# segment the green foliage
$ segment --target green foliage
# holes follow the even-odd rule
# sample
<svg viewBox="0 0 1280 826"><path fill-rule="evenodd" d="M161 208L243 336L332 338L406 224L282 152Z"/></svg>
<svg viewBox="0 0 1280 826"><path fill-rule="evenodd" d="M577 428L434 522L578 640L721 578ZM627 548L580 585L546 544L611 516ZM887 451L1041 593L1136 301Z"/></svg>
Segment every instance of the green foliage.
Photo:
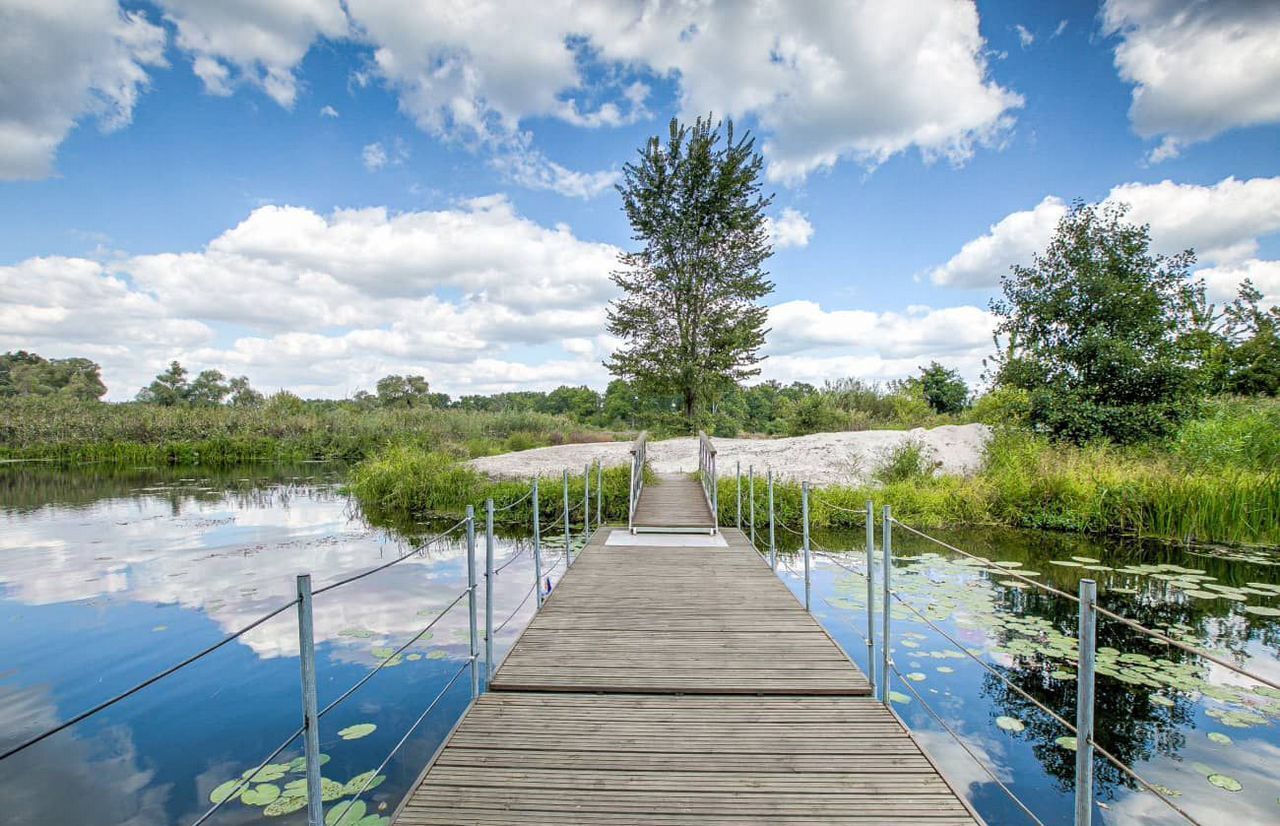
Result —
<svg viewBox="0 0 1280 826"><path fill-rule="evenodd" d="M968 412L967 418L972 421L986 424L996 427L1022 427L1028 425L1030 410L1030 394L1022 388L1004 386L995 388L977 398Z"/></svg>
<svg viewBox="0 0 1280 826"><path fill-rule="evenodd" d="M919 441L911 439L890 448L884 455L872 474L874 479L882 484L891 484L926 479L932 476L938 464L928 449Z"/></svg>
<svg viewBox="0 0 1280 826"><path fill-rule="evenodd" d="M182 463L223 464L259 460L342 459L357 460L391 444L406 443L466 456L476 454L475 445L489 446L482 453L502 452L505 441L516 435L530 446L613 438L609 434L587 429L566 418L534 413L486 413L416 407L363 409L355 402L305 401L289 392L278 392L258 406L166 406L132 403L81 402L56 396L0 397L0 458L49 458L61 461L122 461L142 463Z"/></svg>
<svg viewBox="0 0 1280 826"><path fill-rule="evenodd" d="M483 503L488 498L494 498L496 508L502 509L512 503L519 503L500 511L500 519L527 527L532 515L532 498L525 498L532 486L532 480L493 480L461 463L455 454L398 444L382 451L353 468L349 482L349 488L367 515L379 522L400 526L424 518L461 518L467 505L475 506L477 514L483 514ZM605 467L602 478L602 513L605 519L623 523L627 519L630 470L628 466ZM563 512L563 490L561 476L540 479L539 510L544 526L552 524ZM578 506L583 500L585 480L579 471L570 475L569 489L571 506ZM596 475L594 467L591 474L591 518L594 523L596 508ZM581 531L581 509L574 514L574 533Z"/></svg>
<svg viewBox="0 0 1280 826"><path fill-rule="evenodd" d="M1171 441L1172 452L1192 471L1211 471L1216 468L1234 467L1247 470L1280 472L1280 403L1268 400L1233 398L1215 400L1207 404L1204 416L1185 424Z"/></svg>
<svg viewBox="0 0 1280 826"><path fill-rule="evenodd" d="M941 414L957 414L965 408L969 390L957 370L947 368L933 360L928 367L922 368L920 376L910 381L918 386L925 400L934 411Z"/></svg>
<svg viewBox="0 0 1280 826"><path fill-rule="evenodd" d="M815 393L787 403L783 408L782 413L786 426L786 435L797 436L821 432L842 431L849 420L848 414L837 406L836 401L826 394Z"/></svg>
<svg viewBox="0 0 1280 826"><path fill-rule="evenodd" d="M756 303L774 289L761 265L771 255L765 211L772 199L759 194L763 160L750 136L736 140L732 121L721 135L720 126L699 117L691 127L672 119L666 144L653 136L640 151L638 160L623 167L624 182L619 188L634 237L644 247L620 256L621 268L611 276L624 293L608 310L608 331L625 342L605 363L614 375L636 382L647 394L678 396L689 428L698 426L697 412L728 387L758 373L759 350L764 342L766 308Z"/></svg>
<svg viewBox="0 0 1280 826"><path fill-rule="evenodd" d="M1194 408L1198 377L1195 353L1203 320L1203 286L1189 277L1194 255L1191 250L1172 257L1151 255L1148 228L1124 222L1126 206L1076 203L1061 221L1047 249L1028 266L1016 265L1002 280L1003 298L992 302L992 309L1001 320L996 331L1007 343L1007 350L997 357L997 383L1028 391L1031 424L1078 444L1102 437L1124 444L1169 434Z"/></svg>
<svg viewBox="0 0 1280 826"><path fill-rule="evenodd" d="M220 370L207 369L200 372L194 380L188 381L188 370L175 359L163 372L137 394L137 401L145 404L169 407L178 406L218 406L230 397L231 403L238 407L255 407L263 403L263 396L249 385L247 377L241 376L229 380Z"/></svg>
<svg viewBox="0 0 1280 826"><path fill-rule="evenodd" d="M384 407L411 407L430 405L431 395L428 383L424 377L419 375L402 376L398 375L389 375L376 382L377 402Z"/></svg>
<svg viewBox="0 0 1280 826"><path fill-rule="evenodd" d="M29 396L58 396L66 398L85 400L99 399L107 390L101 379L99 365L85 358L46 359L34 353L20 350L0 355L0 397Z"/></svg>

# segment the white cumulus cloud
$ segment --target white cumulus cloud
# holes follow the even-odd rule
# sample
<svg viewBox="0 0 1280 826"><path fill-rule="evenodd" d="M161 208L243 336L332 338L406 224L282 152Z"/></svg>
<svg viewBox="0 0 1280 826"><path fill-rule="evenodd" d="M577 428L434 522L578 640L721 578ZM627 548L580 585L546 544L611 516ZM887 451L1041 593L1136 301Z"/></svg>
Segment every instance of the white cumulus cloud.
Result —
<svg viewBox="0 0 1280 826"><path fill-rule="evenodd" d="M1134 86L1129 116L1139 136L1164 138L1148 157L1154 163L1178 155L1187 144L1206 140L1231 128L1280 122L1280 9L1280 4L1266 0L1220 0L1216 2L1187 2L1183 0L1106 0L1102 13L1104 31L1120 38L1115 50L1115 64L1121 78Z"/></svg>
<svg viewBox="0 0 1280 826"><path fill-rule="evenodd" d="M339 0L220 0L214 3L203 0L156 0L177 30L177 45L191 55L194 70L210 94L230 95L238 81L246 81L257 86L281 106L292 108L297 95L296 69L317 37L338 38L348 33L348 21Z"/></svg>
<svg viewBox="0 0 1280 826"><path fill-rule="evenodd" d="M164 65L165 32L139 11L123 12L114 0L6 0L0 4L0 179L38 179L52 174L57 148L74 126L85 117L96 117L104 132L120 128L130 122L139 98L148 85L148 68Z"/></svg>
<svg viewBox="0 0 1280 826"><path fill-rule="evenodd" d="M784 249L790 247L807 247L815 229L804 214L793 208L788 207L783 209L777 218L770 217L766 218L767 226L771 242L775 249Z"/></svg>
<svg viewBox="0 0 1280 826"><path fill-rule="evenodd" d="M1193 247L1201 264L1220 264L1240 261L1256 254L1260 238L1280 232L1280 177L1243 180L1230 177L1210 186L1179 184L1168 180L1153 184L1127 183L1114 187L1105 200L1129 204L1128 221L1149 224L1155 251L1170 254ZM950 260L929 272L935 284L973 288L994 287L1014 263L1030 264L1033 254L1044 250L1067 206L1063 199L1049 195L1032 209L1011 213L990 227L986 233L966 243Z"/></svg>

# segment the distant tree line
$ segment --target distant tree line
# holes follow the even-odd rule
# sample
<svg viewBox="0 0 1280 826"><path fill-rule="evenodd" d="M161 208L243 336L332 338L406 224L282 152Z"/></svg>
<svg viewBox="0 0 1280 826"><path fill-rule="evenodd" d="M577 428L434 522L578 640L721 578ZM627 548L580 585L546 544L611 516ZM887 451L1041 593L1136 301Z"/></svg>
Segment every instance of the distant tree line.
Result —
<svg viewBox="0 0 1280 826"><path fill-rule="evenodd" d="M19 350L0 355L0 397L11 396L56 396L84 400L98 399L105 394L107 389L101 378L99 365L86 358L47 359L34 353Z"/></svg>

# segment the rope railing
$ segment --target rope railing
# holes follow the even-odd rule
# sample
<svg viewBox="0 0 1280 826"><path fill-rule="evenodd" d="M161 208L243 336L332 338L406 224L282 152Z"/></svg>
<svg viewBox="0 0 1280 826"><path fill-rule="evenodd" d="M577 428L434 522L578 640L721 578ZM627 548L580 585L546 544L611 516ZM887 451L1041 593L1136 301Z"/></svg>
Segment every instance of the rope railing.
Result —
<svg viewBox="0 0 1280 826"><path fill-rule="evenodd" d="M500 507L495 507L494 512L495 514L507 511L519 505L532 496L532 487L531 487L526 493L515 500L507 504Z"/></svg>
<svg viewBox="0 0 1280 826"><path fill-rule="evenodd" d="M419 554L422 550L434 543L446 538L455 531L465 526L468 520L464 518L446 530L427 539L418 547L407 553L387 562L351 576L346 577L335 582L316 589L312 592L312 596L317 596L360 580L391 567Z"/></svg>

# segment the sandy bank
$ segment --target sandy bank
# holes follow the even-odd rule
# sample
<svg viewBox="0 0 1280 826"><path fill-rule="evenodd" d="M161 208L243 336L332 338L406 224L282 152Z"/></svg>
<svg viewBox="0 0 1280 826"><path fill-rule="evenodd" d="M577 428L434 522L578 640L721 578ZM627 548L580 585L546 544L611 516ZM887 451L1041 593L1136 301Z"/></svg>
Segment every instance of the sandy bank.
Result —
<svg viewBox="0 0 1280 826"><path fill-rule="evenodd" d="M938 466L938 474L968 474L978 471L991 429L981 423L904 431L882 430L816 434L799 437L772 439L715 439L721 476L732 475L736 461L741 462L744 475L751 464L759 474L770 468L780 477L808 481L818 485L853 484L866 481L888 452L905 441L914 440L924 445ZM607 466L629 463L629 443L563 445L509 453L473 460L468 464L494 477L505 478L558 475L566 468L578 469L599 459ZM697 441L693 438L676 438L649 443L649 461L656 472L692 472L697 470Z"/></svg>

